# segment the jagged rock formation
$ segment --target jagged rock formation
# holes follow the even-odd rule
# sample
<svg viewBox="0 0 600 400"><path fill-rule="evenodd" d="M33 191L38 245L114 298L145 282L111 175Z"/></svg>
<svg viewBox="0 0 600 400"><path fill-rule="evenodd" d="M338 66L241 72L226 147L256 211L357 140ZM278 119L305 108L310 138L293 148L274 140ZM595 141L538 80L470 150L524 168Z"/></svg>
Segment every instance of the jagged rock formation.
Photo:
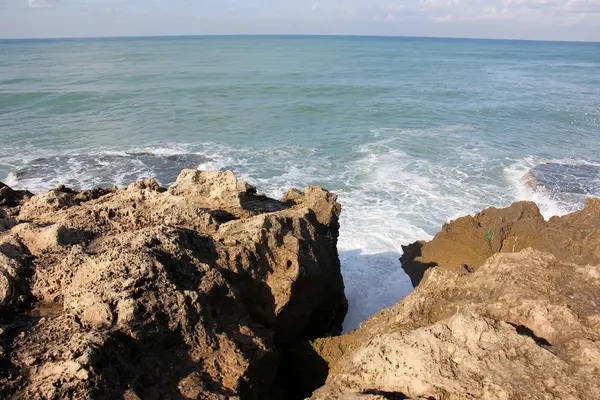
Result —
<svg viewBox="0 0 600 400"><path fill-rule="evenodd" d="M0 181L0 207L6 208L3 212L10 214L13 208L17 207L21 204L26 201L34 195L27 191L14 190L6 185Z"/></svg>
<svg viewBox="0 0 600 400"><path fill-rule="evenodd" d="M545 222L534 203L519 202L506 209L492 209L451 222L431 241L406 246L402 263L418 288L404 300L372 317L353 332L338 337L347 306L336 248L340 207L334 195L318 187L289 191L281 201L267 198L229 172L215 173L185 170L168 190L149 179L126 187L75 191L62 187L37 196L0 186L0 397L42 399L74 398L115 399L262 399L297 398L327 378L325 385L312 394L312 400L331 399L600 399L600 200L589 199L584 210Z"/></svg>
<svg viewBox="0 0 600 400"><path fill-rule="evenodd" d="M261 399L278 395L273 382L280 365L280 351L299 341L340 333L347 306L337 253L339 205L334 194L313 186L304 192L290 191L283 202L267 198L229 172L217 173L183 170L174 185L165 190L150 178L119 190L113 188L75 191L63 187L35 196L0 187L8 194L0 218L0 398L190 399Z"/></svg>
<svg viewBox="0 0 600 400"><path fill-rule="evenodd" d="M451 223L431 242L423 245L423 262L435 262L436 267L428 268L416 290L393 307L382 311L363 323L358 330L339 337L319 339L312 343L312 349L328 363L329 375L326 384L312 395L312 399L409 399L426 398L439 400L486 399L600 399L600 269L597 248L600 200L590 199L585 210L545 222L532 203L518 203L504 210L489 209L475 217L465 217ZM495 232L489 247L485 237L486 228Z"/></svg>
<svg viewBox="0 0 600 400"><path fill-rule="evenodd" d="M489 208L474 216L466 216L446 224L431 242L418 242L403 247L404 253L401 259L402 267L411 278L414 286L418 285L427 269L438 265L448 268L476 270L492 255L499 252L516 252L530 247L535 249L553 254L560 260L581 265L592 264L600 264L600 199L588 199L583 210L545 221L534 202L518 202L505 209Z"/></svg>

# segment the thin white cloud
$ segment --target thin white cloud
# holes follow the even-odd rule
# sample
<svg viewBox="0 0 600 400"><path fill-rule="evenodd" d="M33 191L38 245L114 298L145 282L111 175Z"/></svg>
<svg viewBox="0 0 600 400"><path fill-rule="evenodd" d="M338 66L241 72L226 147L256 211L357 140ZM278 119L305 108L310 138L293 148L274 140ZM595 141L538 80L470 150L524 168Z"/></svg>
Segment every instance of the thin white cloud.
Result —
<svg viewBox="0 0 600 400"><path fill-rule="evenodd" d="M391 12L398 12L402 11L408 7L405 4L401 3L389 3L382 6L382 9Z"/></svg>
<svg viewBox="0 0 600 400"><path fill-rule="evenodd" d="M46 0L28 0L28 7L31 8L43 8L50 7L51 5L50 1Z"/></svg>
<svg viewBox="0 0 600 400"><path fill-rule="evenodd" d="M440 23L452 22L453 20L453 19L450 15L446 15L444 16L434 17L430 17L429 20L433 22Z"/></svg>
<svg viewBox="0 0 600 400"><path fill-rule="evenodd" d="M387 15L383 16L376 16L372 18L372 21L375 22L385 22L383 23L395 22L398 20L396 16L390 12L391 13L387 13Z"/></svg>
<svg viewBox="0 0 600 400"><path fill-rule="evenodd" d="M591 21L598 18L597 16L600 12L600 0L419 0L413 3L406 0L401 0L394 3L381 6L381 12L389 11L391 7L405 6L406 11L418 14L432 22L491 21L513 20L522 23L531 23L536 24L543 23L548 25L555 24L568 25L584 20Z"/></svg>
<svg viewBox="0 0 600 400"><path fill-rule="evenodd" d="M462 4L461 0L421 0L417 3L423 8L428 9L449 8L458 7L465 4Z"/></svg>
<svg viewBox="0 0 600 400"><path fill-rule="evenodd" d="M320 2L318 1L316 1L312 4L311 9L314 11L318 10L321 6Z"/></svg>

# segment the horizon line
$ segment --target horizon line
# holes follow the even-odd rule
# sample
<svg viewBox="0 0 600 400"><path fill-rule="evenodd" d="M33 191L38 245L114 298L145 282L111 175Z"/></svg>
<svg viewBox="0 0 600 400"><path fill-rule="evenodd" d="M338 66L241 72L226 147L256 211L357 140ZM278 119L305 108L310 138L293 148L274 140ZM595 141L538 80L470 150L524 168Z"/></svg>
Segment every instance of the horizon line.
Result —
<svg viewBox="0 0 600 400"><path fill-rule="evenodd" d="M268 34L178 34L156 35L131 35L87 36L25 37L10 37L6 38L0 37L0 41L31 41L62 40L66 41L71 40L95 40L118 39L152 39L185 38L200 38L253 37L294 37L298 38L305 37L341 37L370 38L425 39L467 40L500 41L523 42L566 43L600 44L600 41L544 39L506 38L443 36L426 36L392 35L360 34L292 34L288 33L276 34Z"/></svg>

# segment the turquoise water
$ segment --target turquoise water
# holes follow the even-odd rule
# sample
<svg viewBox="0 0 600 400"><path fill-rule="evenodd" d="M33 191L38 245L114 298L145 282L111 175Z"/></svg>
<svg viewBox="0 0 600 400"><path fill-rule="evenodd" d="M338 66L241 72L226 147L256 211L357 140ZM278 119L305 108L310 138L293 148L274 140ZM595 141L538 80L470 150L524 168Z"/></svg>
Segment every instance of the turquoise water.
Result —
<svg viewBox="0 0 600 400"><path fill-rule="evenodd" d="M402 244L431 237L446 220L490 206L504 206L518 199L536 200L547 217L581 207L582 196L566 196L529 187L521 178L531 168L548 162L593 165L600 163L600 44L401 38L320 37L203 37L173 38L19 41L0 41L0 178L19 188L41 191L61 183L77 187L114 184L122 185L147 175L167 185L182 167L216 170L231 169L269 195L281 196L286 188L318 184L338 193L343 206L342 227L339 247L351 310L345 326L350 329L382 307L393 304L412 289L398 262ZM584 194L600 194L600 184L589 184Z"/></svg>

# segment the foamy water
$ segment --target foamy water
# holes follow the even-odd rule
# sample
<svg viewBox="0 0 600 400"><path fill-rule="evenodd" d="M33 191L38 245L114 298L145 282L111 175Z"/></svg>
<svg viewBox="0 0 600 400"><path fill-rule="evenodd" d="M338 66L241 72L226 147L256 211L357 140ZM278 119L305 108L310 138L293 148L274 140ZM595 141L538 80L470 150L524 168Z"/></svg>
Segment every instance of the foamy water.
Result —
<svg viewBox="0 0 600 400"><path fill-rule="evenodd" d="M506 206L516 200L535 200L547 219L582 207L581 197L566 197L543 188L529 186L523 178L535 166L550 162L573 164L599 162L600 82L595 71L600 70L600 52L596 45L373 38L207 38L63 42L59 41L0 43L0 97L0 176L8 185L40 192L62 183L77 188L126 184L145 177L155 177L163 186L173 182L180 169L231 170L269 196L280 198L288 188L319 185L337 193L343 208L338 246L350 309L344 327L348 331L382 308L392 305L413 289L400 266L401 245L432 238L444 222L492 206ZM600 187L590 186L590 195L600 195Z"/></svg>
<svg viewBox="0 0 600 400"><path fill-rule="evenodd" d="M573 204L566 208L553 199L551 194L541 189L534 190L522 179L528 171L546 160L529 158L502 168L506 181L501 185L476 179L489 168L483 157L477 159L473 149L463 149L459 157L470 159L464 166L442 166L429 163L396 150L390 137L382 138L380 134L374 134L372 143L360 145L353 149L354 162L343 164L315 148L229 148L212 143L201 146L193 145L136 147L124 152L104 150L94 153L38 159L7 175L6 184L39 192L65 182L74 187L106 186L109 181L120 187L143 177L154 177L165 185L173 182L180 168L197 168L203 170L234 170L239 178L247 180L272 197L281 198L288 188L319 184L337 193L342 207L340 240L338 246L350 309L345 324L346 330L354 329L363 321L382 308L391 306L413 289L410 280L400 267L401 246L420 240L430 240L442 223L466 214L472 214L490 205L504 206L515 200L535 200L546 218L579 209L582 204ZM162 169L156 170L140 161L140 154L149 154L167 161L159 163ZM103 164L107 159L113 163L104 166L106 173L101 173ZM17 178L24 170L28 174L22 179ZM172 168L164 168L170 157ZM39 169L31 168L31 164L45 166ZM402 138L407 132L395 132ZM192 164L197 159L204 160L199 164ZM410 135L423 135L422 131Z"/></svg>

